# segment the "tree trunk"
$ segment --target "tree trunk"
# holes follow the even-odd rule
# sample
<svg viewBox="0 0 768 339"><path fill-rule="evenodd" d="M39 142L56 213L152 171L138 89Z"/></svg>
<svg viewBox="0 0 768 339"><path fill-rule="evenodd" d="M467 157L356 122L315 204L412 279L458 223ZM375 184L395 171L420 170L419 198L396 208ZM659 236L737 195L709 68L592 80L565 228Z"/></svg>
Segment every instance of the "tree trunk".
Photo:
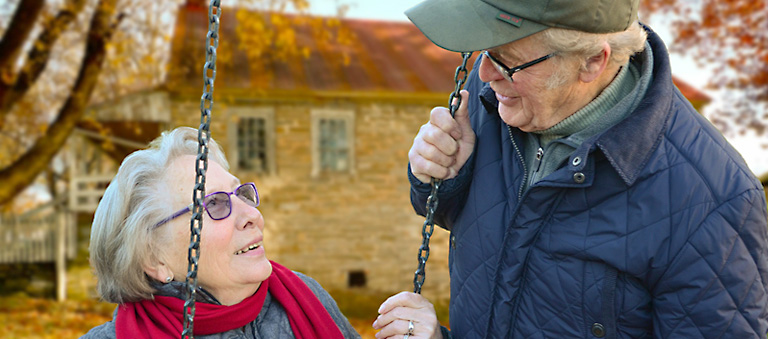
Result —
<svg viewBox="0 0 768 339"><path fill-rule="evenodd" d="M11 201L14 196L32 183L38 174L43 171L51 160L64 144L78 121L83 115L102 68L106 52L105 47L110 38L114 28L113 19L116 8L116 0L100 0L95 13L91 21L86 45L86 49L81 68L70 96L60 110L58 115L45 134L29 150L10 166L0 170L0 178L3 178L4 185L0 185L0 205Z"/></svg>

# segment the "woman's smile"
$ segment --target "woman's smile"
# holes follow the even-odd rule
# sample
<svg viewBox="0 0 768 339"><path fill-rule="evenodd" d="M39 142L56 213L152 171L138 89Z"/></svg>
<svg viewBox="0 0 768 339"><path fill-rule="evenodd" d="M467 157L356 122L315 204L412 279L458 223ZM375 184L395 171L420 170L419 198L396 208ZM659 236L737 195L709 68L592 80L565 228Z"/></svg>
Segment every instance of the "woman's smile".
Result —
<svg viewBox="0 0 768 339"><path fill-rule="evenodd" d="M258 242L253 243L250 245L246 246L234 253L235 255L248 256L254 256L263 255L265 251L264 250L262 241L258 241Z"/></svg>

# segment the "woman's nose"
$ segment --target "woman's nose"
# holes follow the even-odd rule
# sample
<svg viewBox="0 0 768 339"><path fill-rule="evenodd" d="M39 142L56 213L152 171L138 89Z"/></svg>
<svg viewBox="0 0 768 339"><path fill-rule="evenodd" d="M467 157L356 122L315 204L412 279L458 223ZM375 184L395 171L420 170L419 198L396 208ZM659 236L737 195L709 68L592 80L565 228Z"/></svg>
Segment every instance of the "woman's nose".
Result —
<svg viewBox="0 0 768 339"><path fill-rule="evenodd" d="M232 213L237 216L237 227L240 228L257 227L263 230L264 223L263 217L259 209L245 202L239 198L233 196L232 200L233 202L232 209L233 207Z"/></svg>
<svg viewBox="0 0 768 339"><path fill-rule="evenodd" d="M482 59L481 62L478 74L480 78L483 82L490 82L496 80L501 80L505 78L502 75L493 65L489 59L485 56L481 54Z"/></svg>

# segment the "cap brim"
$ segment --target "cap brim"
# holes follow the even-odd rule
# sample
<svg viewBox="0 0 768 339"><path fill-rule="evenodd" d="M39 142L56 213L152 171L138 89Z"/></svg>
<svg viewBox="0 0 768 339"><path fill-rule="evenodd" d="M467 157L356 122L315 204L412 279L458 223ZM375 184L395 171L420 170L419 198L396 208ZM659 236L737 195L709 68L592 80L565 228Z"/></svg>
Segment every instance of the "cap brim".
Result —
<svg viewBox="0 0 768 339"><path fill-rule="evenodd" d="M405 11L406 16L435 44L450 51L461 52L477 51L500 46L525 37L548 28L548 26L522 18L519 27L496 18L498 15L504 12L480 0L427 0Z"/></svg>

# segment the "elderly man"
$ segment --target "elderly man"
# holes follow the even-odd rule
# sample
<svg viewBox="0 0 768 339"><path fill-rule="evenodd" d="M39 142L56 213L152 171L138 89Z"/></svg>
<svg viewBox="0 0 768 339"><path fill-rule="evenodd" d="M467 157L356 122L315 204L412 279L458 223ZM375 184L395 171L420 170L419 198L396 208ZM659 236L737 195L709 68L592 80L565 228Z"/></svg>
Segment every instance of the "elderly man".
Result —
<svg viewBox="0 0 768 339"><path fill-rule="evenodd" d="M451 332L456 338L697 338L702 337L765 338L768 327L768 245L766 200L762 188L741 157L706 119L697 113L672 83L668 53L658 35L637 21L637 0L428 0L405 12L415 25L436 45L452 51L483 51L472 71L454 120L446 108L433 108L429 122L422 126L409 153L412 203L417 212L424 215L431 177L443 179L435 221L450 232Z"/></svg>

